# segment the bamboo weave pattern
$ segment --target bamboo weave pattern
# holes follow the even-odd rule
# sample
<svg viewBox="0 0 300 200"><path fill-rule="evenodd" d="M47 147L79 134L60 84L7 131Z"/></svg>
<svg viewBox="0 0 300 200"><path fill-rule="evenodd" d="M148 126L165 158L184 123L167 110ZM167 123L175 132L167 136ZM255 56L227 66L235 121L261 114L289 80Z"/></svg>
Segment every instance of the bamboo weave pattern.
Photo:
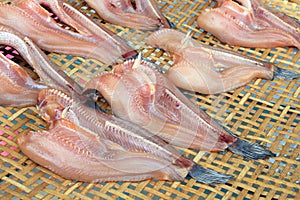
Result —
<svg viewBox="0 0 300 200"><path fill-rule="evenodd" d="M276 79L272 81L257 79L247 85L232 91L216 95L203 95L187 91L182 92L214 118L221 121L232 130L242 137L266 146L278 156L266 160L250 161L246 160L229 152L210 153L180 149L184 155L205 166L227 174L235 175L235 180L226 184L208 185L201 184L192 179L187 178L182 182L174 182L150 180L136 183L127 182L99 183L86 183L63 179L50 171L36 164L21 153L15 141L18 135L27 133L32 130L40 130L45 128L46 124L39 116L35 107L17 109L10 107L0 107L0 199L97 199L101 198L106 199L295 199L300 198L300 96L300 80L282 80ZM212 0L193 0L181 1L157 0L159 7L168 19L175 24L177 29L185 33L190 30L194 38L203 43L229 49L266 61L272 62L283 68L292 70L300 73L300 51L295 48L277 48L269 49L234 47L226 45L220 42L210 34L197 27L197 16L199 11L215 5ZM52 53L48 56L72 78L83 86L92 76L110 68L95 60ZM163 70L167 70L172 64L171 57L165 52L146 45L145 41L150 32L138 31L105 23L107 27L128 41L131 46L142 52L145 57L154 62ZM268 0L267 4L300 20L300 0ZM83 12L98 23L103 23L95 11L90 8L81 0L69 0L70 4ZM24 62L10 47L1 47L0 51L6 55L10 55L13 60L25 66ZM25 68L33 77L37 76L29 69ZM108 106L104 101L102 108L109 110Z"/></svg>

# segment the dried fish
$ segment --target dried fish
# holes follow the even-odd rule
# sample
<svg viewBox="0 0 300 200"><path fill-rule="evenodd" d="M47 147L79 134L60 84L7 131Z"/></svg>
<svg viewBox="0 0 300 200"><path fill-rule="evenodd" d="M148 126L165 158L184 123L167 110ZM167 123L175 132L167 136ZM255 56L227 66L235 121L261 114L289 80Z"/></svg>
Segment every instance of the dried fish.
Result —
<svg viewBox="0 0 300 200"><path fill-rule="evenodd" d="M138 181L148 179L171 180L183 180L188 174L200 182L205 183L215 183L226 182L234 178L230 175L227 175L205 168L182 156L173 148L166 143L155 136L148 136L147 131L128 122L116 118L112 116L87 107L75 98L71 98L60 91L53 89L42 90L39 96L38 108L40 109L42 117L50 123L50 131L32 132L19 138L18 143L21 149L28 157L58 174L66 178L90 182L107 181Z"/></svg>
<svg viewBox="0 0 300 200"><path fill-rule="evenodd" d="M36 105L37 101L38 94L42 89L47 87L47 86L40 84L36 82L29 76L25 70L15 63L10 60L2 54L0 52L0 79L1 83L0 92L0 105L15 106L20 107L31 106Z"/></svg>
<svg viewBox="0 0 300 200"><path fill-rule="evenodd" d="M191 102L165 77L154 69L153 64L139 59L127 61L121 64L114 66L113 72L109 72L101 74L93 79L86 85L84 94L92 90L98 90L103 97L108 101L112 108L114 114L123 119L133 122L154 133L169 143L177 146L208 151L222 151L227 148L234 152L247 158L259 159L274 155L270 151L265 149L261 146L238 138L226 130Z"/></svg>
<svg viewBox="0 0 300 200"><path fill-rule="evenodd" d="M4 26L0 24L0 44L7 45L16 49L23 58L35 71L39 76L41 80L41 83L50 87L54 88L70 93L76 92L80 92L79 86L71 79L57 66L49 59L45 53L38 48L30 39L18 32L8 27ZM10 63L13 61L6 61Z"/></svg>
<svg viewBox="0 0 300 200"><path fill-rule="evenodd" d="M153 0L94 0L86 0L89 6L90 6L96 10L100 17L109 22L119 25L136 29L150 30L154 30L160 28L169 28L172 26L157 7L157 3Z"/></svg>
<svg viewBox="0 0 300 200"><path fill-rule="evenodd" d="M224 92L245 85L255 78L272 79L276 77L288 79L299 78L300 74L293 71L282 69L277 67L271 63L262 61L227 50L206 45L201 44L190 36L173 29L164 29L154 32L148 39L148 43L153 46L161 48L173 55L174 59L174 66L169 69L166 73L167 77L178 87L197 92L207 94L214 94Z"/></svg>
<svg viewBox="0 0 300 200"><path fill-rule="evenodd" d="M1 23L19 31L37 44L40 48L48 51L74 55L97 59L102 62L109 64L123 57L127 58L136 54L134 50L122 39L101 25L93 22L74 8L61 0L26 0L18 1L14 0L9 4L0 4L0 19ZM61 20L58 22L50 16L54 14ZM65 29L61 24L67 25Z"/></svg>
<svg viewBox="0 0 300 200"><path fill-rule="evenodd" d="M231 45L236 45L248 47L261 47L266 48L290 46L294 46L300 49L300 26L299 22L283 13L281 13L277 10L264 5L260 0L218 0L218 6L215 8L205 10L200 13L198 19L198 25L204 29L210 32L222 41Z"/></svg>

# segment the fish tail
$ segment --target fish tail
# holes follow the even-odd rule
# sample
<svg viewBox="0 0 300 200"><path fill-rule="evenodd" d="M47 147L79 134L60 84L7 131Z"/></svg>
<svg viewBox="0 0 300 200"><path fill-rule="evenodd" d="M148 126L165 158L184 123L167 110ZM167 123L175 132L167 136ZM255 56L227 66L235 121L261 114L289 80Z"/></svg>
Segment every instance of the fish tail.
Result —
<svg viewBox="0 0 300 200"><path fill-rule="evenodd" d="M237 138L237 139L233 144L228 146L227 149L234 153L242 156L247 159L253 159L255 160L260 159L264 159L268 157L273 157L276 155L270 151L270 150L265 149L263 146L256 143L253 143L251 142L240 138L225 126L223 125L218 121L217 121L223 128L226 132L233 136Z"/></svg>
<svg viewBox="0 0 300 200"><path fill-rule="evenodd" d="M235 141L232 145L228 146L228 148L231 152L235 153L244 157L244 158L257 160L258 159L264 159L268 157L273 157L276 155L270 151L266 149L262 146L256 143L249 142L249 141L238 138L237 137L236 143Z"/></svg>
<svg viewBox="0 0 300 200"><path fill-rule="evenodd" d="M300 78L300 74L296 72L290 70L284 69L278 67L274 67L273 76L274 79L276 77L285 79L290 80L298 78Z"/></svg>
<svg viewBox="0 0 300 200"><path fill-rule="evenodd" d="M199 182L202 183L208 184L225 183L229 181L234 179L235 178L231 175L224 174L211 169L205 168L195 163L192 168L189 172L189 176L193 178Z"/></svg>

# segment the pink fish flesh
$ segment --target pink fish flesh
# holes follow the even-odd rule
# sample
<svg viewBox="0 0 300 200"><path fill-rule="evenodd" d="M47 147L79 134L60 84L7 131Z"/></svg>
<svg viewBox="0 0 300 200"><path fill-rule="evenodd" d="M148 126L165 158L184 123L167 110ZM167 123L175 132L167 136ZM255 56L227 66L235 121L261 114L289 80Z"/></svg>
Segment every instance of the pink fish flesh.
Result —
<svg viewBox="0 0 300 200"><path fill-rule="evenodd" d="M273 79L274 75L274 72L279 70L275 66L270 63L262 61L241 55L235 52L200 44L189 36L173 29L164 29L155 32L149 36L148 43L153 46L163 49L173 55L174 59L174 64L166 73L167 77L178 87L197 92L207 94L212 94L224 92L245 85L255 78ZM291 73L290 78L297 77L296 72L295 74Z"/></svg>
<svg viewBox="0 0 300 200"><path fill-rule="evenodd" d="M9 4L0 4L0 19L1 23L19 31L23 34L28 37L41 48L48 51L74 55L97 59L102 62L109 64L123 57L130 57L135 54L135 51L123 40L115 34L99 24L97 25L70 5L60 0L23 0L21 1L13 1ZM60 22L66 24L69 29L63 27L50 16L54 13L59 18ZM52 9L50 13L46 8Z"/></svg>
<svg viewBox="0 0 300 200"><path fill-rule="evenodd" d="M218 2L218 7L204 10L199 14L198 21L198 25L205 30L210 32L223 42L234 45L249 47L257 47L268 48L290 46L294 46L300 49L300 26L299 22L276 10L266 6L259 0L222 0Z"/></svg>
<svg viewBox="0 0 300 200"><path fill-rule="evenodd" d="M246 146L258 146L258 145L244 141L244 144L237 147L235 144L240 144L241 140L231 134L191 102L165 77L156 71L152 63L138 60L130 60L118 65L114 65L113 72L108 72L101 74L90 81L85 88L85 93L95 89L108 101L112 108L113 113L119 117L137 124L146 129L154 133L169 143L181 147L209 151L221 151L227 148L231 149L236 147L242 149ZM269 151L259 147L258 157L255 152L237 152L246 157L254 157L263 158L273 154Z"/></svg>
<svg viewBox="0 0 300 200"><path fill-rule="evenodd" d="M166 19L158 8L157 3L153 0L86 0L89 6L90 6L96 10L100 17L109 22L119 25L136 29L150 30L154 30L160 28L170 28L170 24L167 19Z"/></svg>
<svg viewBox="0 0 300 200"><path fill-rule="evenodd" d="M232 178L232 176L219 173L202 167L180 155L177 151L158 138L152 137L146 137L141 133L146 131L128 122L116 119L109 115L90 109L78 101L78 99L72 99L68 96L60 91L53 89L42 90L39 96L38 108L40 109L42 117L50 123L50 131L32 132L19 138L18 142L22 151L33 160L65 178L79 180L88 182L109 181L138 181L148 179L171 180L181 180L188 174L201 182L207 183L226 182Z"/></svg>

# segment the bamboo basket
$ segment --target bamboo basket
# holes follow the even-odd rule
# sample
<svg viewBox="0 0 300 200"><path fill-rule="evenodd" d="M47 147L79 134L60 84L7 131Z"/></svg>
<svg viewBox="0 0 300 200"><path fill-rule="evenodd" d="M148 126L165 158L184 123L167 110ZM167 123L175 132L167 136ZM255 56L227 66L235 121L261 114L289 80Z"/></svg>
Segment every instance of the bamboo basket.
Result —
<svg viewBox="0 0 300 200"><path fill-rule="evenodd" d="M260 143L276 153L276 157L258 161L246 160L228 151L217 153L211 153L179 149L184 155L209 168L228 174L233 174L236 179L225 184L205 185L188 178L181 182L176 182L149 180L135 183L129 182L87 183L64 179L30 160L20 151L16 142L18 135L27 133L32 130L40 130L45 128L46 124L39 116L35 107L30 107L18 109L11 107L0 107L0 199L7 199L300 199L300 160L299 156L300 146L300 80L284 80L276 79L272 81L256 79L247 85L232 91L216 95L203 95L187 91L182 92L192 101L214 118L221 121L238 135L251 141ZM194 0L180 1L158 0L159 7L168 19L175 24L177 29L185 33L189 30L199 42L228 49L266 61L272 62L283 68L292 70L300 73L300 51L295 48L275 48L271 49L235 47L223 44L210 34L199 28L196 21L199 11L215 5L214 1L206 0ZM96 60L52 53L48 56L72 78L83 85L94 75L111 69ZM166 70L172 65L172 60L167 53L146 45L145 41L150 32L144 31L138 31L105 23L107 27L128 41L131 46L143 53L144 57L156 63L161 69ZM267 4L300 20L300 0L268 0ZM82 0L70 0L68 2L98 23L103 23L94 10L90 9ZM2 47L1 51L5 54L10 56L21 65L26 65L10 47ZM104 102L102 106L109 111L108 105ZM32 76L36 76L31 70L27 69Z"/></svg>

